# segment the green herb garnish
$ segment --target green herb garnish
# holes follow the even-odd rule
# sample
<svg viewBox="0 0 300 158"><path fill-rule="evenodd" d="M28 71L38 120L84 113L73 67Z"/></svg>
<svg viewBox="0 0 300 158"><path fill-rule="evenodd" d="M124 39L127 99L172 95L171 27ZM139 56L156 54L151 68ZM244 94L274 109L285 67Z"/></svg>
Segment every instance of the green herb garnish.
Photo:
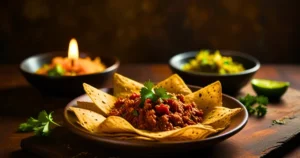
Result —
<svg viewBox="0 0 300 158"><path fill-rule="evenodd" d="M260 117L264 116L267 112L267 108L266 106L268 103L268 98L264 96L253 96L249 94L248 93L245 97L241 97L240 96L239 101L242 102L245 106L250 115L252 114L256 115ZM255 107L253 107L254 104L259 104Z"/></svg>
<svg viewBox="0 0 300 158"><path fill-rule="evenodd" d="M276 124L280 124L281 125L285 124L285 120L283 119L276 119L278 120L273 120L272 123L272 125Z"/></svg>
<svg viewBox="0 0 300 158"><path fill-rule="evenodd" d="M265 115L267 113L267 109L266 106L265 106L261 104L259 104L256 108L256 112L257 116L261 117Z"/></svg>
<svg viewBox="0 0 300 158"><path fill-rule="evenodd" d="M63 76L65 72L65 71L61 65L57 64L58 65L55 65L52 69L48 70L47 74L48 72L48 76Z"/></svg>
<svg viewBox="0 0 300 158"><path fill-rule="evenodd" d="M159 99L166 99L171 98L171 95L167 94L166 90L165 89L160 87L158 88L154 88L153 89L154 85L151 81L148 81L144 83L144 87L142 87L140 92L141 96L141 101L140 105L142 108L146 99L151 99L152 102L156 102Z"/></svg>
<svg viewBox="0 0 300 158"><path fill-rule="evenodd" d="M274 120L272 120L272 125L276 124L283 125L287 123L286 119L287 120L294 119L295 118L294 114L293 116L286 116L282 118Z"/></svg>
<svg viewBox="0 0 300 158"><path fill-rule="evenodd" d="M48 136L51 130L50 129L50 124L53 124L57 126L61 126L60 125L53 121L52 113L54 112L49 113L49 116L45 110L44 110L40 112L37 119L30 117L25 123L21 123L19 126L19 131L24 132L29 132L34 131L35 135L44 136Z"/></svg>
<svg viewBox="0 0 300 158"><path fill-rule="evenodd" d="M139 115L137 110L133 110L133 114L134 116L138 116Z"/></svg>

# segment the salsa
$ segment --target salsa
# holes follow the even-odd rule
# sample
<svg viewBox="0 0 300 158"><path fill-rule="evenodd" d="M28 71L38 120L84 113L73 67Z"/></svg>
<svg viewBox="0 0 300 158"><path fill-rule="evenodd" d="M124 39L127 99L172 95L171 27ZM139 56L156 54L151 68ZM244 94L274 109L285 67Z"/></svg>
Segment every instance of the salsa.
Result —
<svg viewBox="0 0 300 158"><path fill-rule="evenodd" d="M60 57L57 57L53 58L50 64L46 64L44 65L35 72L38 74L50 76L71 76L82 75L100 72L104 71L107 67L101 61L100 57L96 57L93 61L90 57L82 58L80 58L72 62L71 59Z"/></svg>
<svg viewBox="0 0 300 158"><path fill-rule="evenodd" d="M208 50L201 50L196 56L194 59L192 59L187 63L183 65L182 69L185 71L204 72L210 73L227 74L231 74L238 73L245 70L244 66L242 64L235 61L234 62L232 58L228 56L222 56L220 52L221 51L216 50L215 52L211 52Z"/></svg>
<svg viewBox="0 0 300 158"><path fill-rule="evenodd" d="M115 107L110 112L109 116L119 116L125 119L132 124L135 128L152 131L166 131L184 127L189 125L193 125L202 122L203 118L203 112L201 109L197 109L195 103L191 103L187 104L184 100L184 96L181 94L172 95L174 96L172 98L164 99L159 99L155 102L151 101L151 99L146 99L141 107L141 97L139 94L133 93L130 97L126 98L118 98L115 103Z"/></svg>

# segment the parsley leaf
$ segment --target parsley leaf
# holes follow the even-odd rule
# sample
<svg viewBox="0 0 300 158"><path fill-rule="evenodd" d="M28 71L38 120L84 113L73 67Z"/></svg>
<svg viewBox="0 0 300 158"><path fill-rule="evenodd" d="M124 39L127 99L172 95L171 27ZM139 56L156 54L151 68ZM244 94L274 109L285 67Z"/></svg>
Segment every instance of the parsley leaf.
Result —
<svg viewBox="0 0 300 158"><path fill-rule="evenodd" d="M267 105L269 102L267 97L263 96L258 96L256 99L257 103L264 105Z"/></svg>
<svg viewBox="0 0 300 158"><path fill-rule="evenodd" d="M145 100L149 98L150 99L153 101L157 98L154 97L156 97L150 88L150 91L148 88L144 87L143 87L140 92L141 96L141 101L140 105L142 106L144 104Z"/></svg>
<svg viewBox="0 0 300 158"><path fill-rule="evenodd" d="M256 112L257 116L261 117L265 115L267 113L267 109L266 106L264 106L260 104L256 107Z"/></svg>
<svg viewBox="0 0 300 158"><path fill-rule="evenodd" d="M161 88L154 88L153 89L154 85L151 81L148 81L144 83L144 87L142 87L140 91L141 97L141 101L140 105L142 108L146 99L151 99L152 102L156 102L159 99L167 99L171 97L171 95L168 95L165 89L160 87Z"/></svg>
<svg viewBox="0 0 300 158"><path fill-rule="evenodd" d="M53 121L52 113L54 112L49 113L49 116L45 110L44 110L40 112L38 116L38 119L31 117L25 123L21 123L19 126L19 131L24 132L29 132L34 131L35 135L44 136L48 136L51 130L50 129L50 124L53 124L57 126L61 126L60 125Z"/></svg>
<svg viewBox="0 0 300 158"><path fill-rule="evenodd" d="M239 101L244 104L246 108L250 115L252 114L256 114L259 118L260 117L264 116L267 112L267 108L266 106L269 102L268 103L268 98L264 96L253 96L249 94L248 93L245 97L241 97L240 96ZM254 104L259 104L255 107L253 107Z"/></svg>
<svg viewBox="0 0 300 158"><path fill-rule="evenodd" d="M47 122L48 121L47 116L48 116L46 111L44 110L40 112L38 116L38 121L43 122Z"/></svg>
<svg viewBox="0 0 300 158"><path fill-rule="evenodd" d="M133 114L134 116L138 116L139 115L137 110L133 110Z"/></svg>
<svg viewBox="0 0 300 158"><path fill-rule="evenodd" d="M156 95L157 95L162 99L167 99L171 97L171 95L168 95L165 89L160 87L161 88L155 88L154 91Z"/></svg>
<svg viewBox="0 0 300 158"><path fill-rule="evenodd" d="M144 86L149 90L153 90L151 89L155 86L154 85L150 80L148 82L147 80L144 84Z"/></svg>
<svg viewBox="0 0 300 158"><path fill-rule="evenodd" d="M247 106L247 105L250 106L254 104L255 104L256 100L256 97L248 94L244 97L239 98L239 99L243 104Z"/></svg>
<svg viewBox="0 0 300 158"><path fill-rule="evenodd" d="M251 106L246 106L246 108L249 113L250 114L254 114L255 113L255 109Z"/></svg>

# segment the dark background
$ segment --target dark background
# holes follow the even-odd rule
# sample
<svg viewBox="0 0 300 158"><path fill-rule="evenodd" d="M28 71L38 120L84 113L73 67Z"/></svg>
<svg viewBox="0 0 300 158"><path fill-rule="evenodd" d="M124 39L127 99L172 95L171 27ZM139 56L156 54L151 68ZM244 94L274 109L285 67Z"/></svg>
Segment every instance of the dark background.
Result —
<svg viewBox="0 0 300 158"><path fill-rule="evenodd" d="M185 51L203 49L230 49L245 52L256 57L263 63L300 63L299 47L300 39L299 7L296 0L211 0L204 1L188 0L91 0L87 1L81 0L2 0L0 4L0 45L0 63L18 63L25 58L35 54L58 50L67 50L69 42L73 36L78 40L80 51L87 51L97 54L110 54L118 56L123 63L134 63L149 62L166 63L172 55Z"/></svg>

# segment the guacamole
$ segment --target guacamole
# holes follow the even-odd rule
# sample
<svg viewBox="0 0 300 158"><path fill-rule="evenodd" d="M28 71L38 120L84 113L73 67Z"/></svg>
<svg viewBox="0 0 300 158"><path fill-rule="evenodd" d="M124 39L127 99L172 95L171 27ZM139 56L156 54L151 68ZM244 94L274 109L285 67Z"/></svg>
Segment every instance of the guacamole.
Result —
<svg viewBox="0 0 300 158"><path fill-rule="evenodd" d="M238 73L245 70L245 69L241 63L238 63L234 61L231 57L223 56L221 55L219 50L214 51L216 52L211 52L208 50L200 50L199 52L194 59L191 60L187 63L183 65L182 69L185 71L205 72L210 73L227 74L231 74Z"/></svg>

